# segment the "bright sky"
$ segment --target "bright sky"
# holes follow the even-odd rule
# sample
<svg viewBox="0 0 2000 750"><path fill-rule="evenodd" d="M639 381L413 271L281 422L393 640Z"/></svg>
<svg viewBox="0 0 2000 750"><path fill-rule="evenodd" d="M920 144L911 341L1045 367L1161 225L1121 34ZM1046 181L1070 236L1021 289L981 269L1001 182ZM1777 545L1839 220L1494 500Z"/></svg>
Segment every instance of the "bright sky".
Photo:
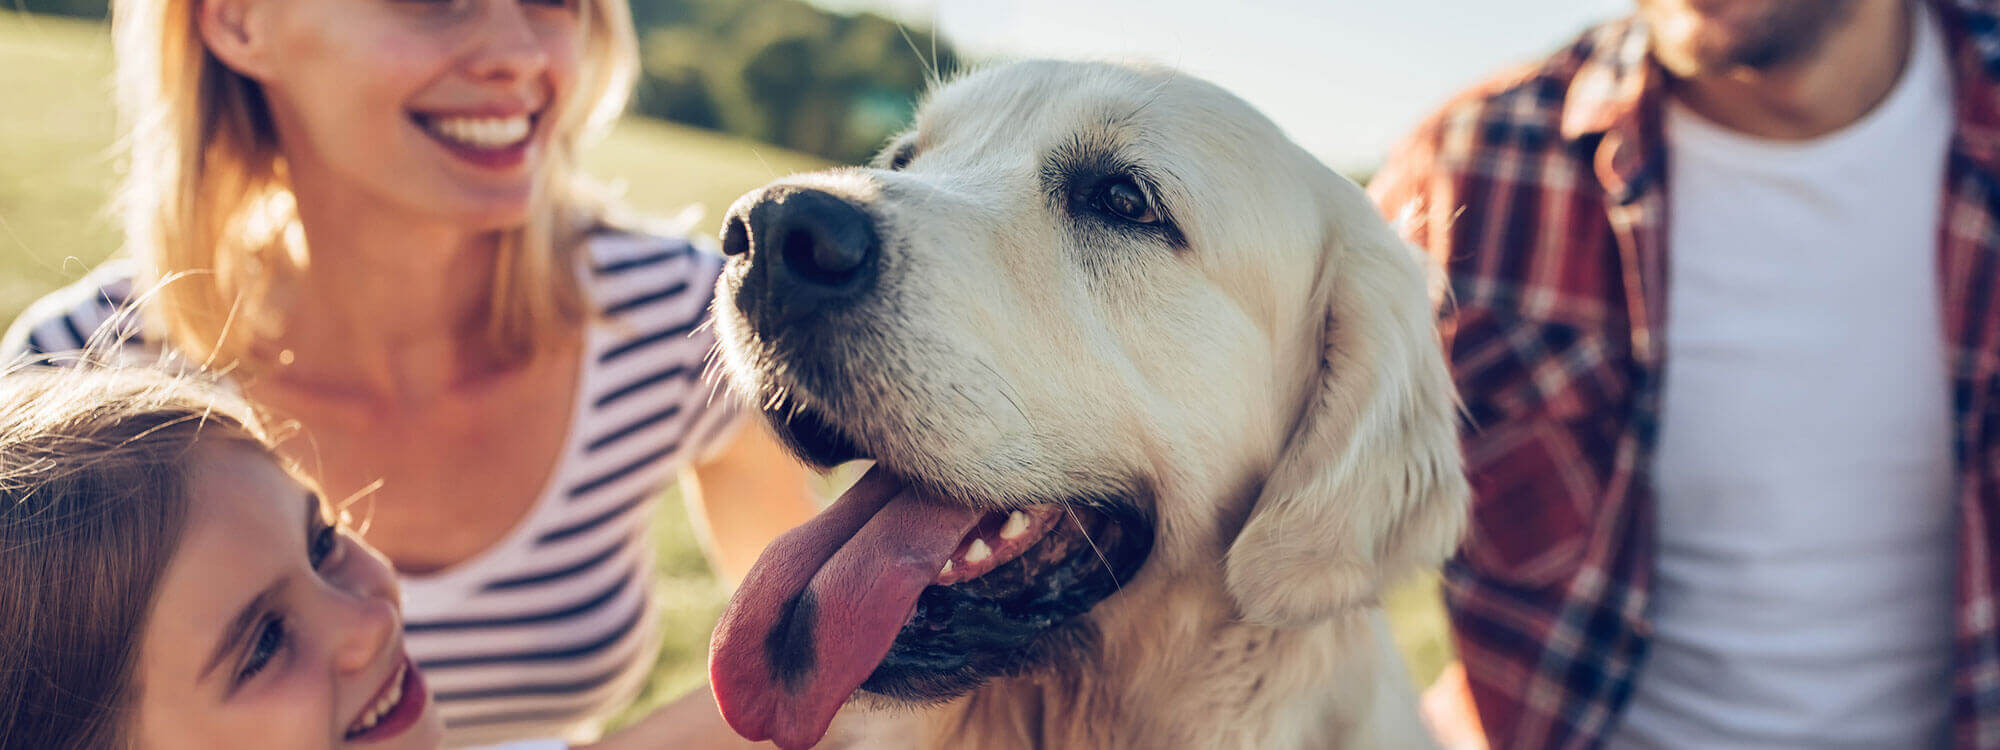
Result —
<svg viewBox="0 0 2000 750"><path fill-rule="evenodd" d="M1590 23L1628 12L1632 0L810 0L824 7L842 11L871 10L913 23L932 22L963 49L983 58L1056 57L1104 59L1136 57L1169 63L1231 89L1273 118L1297 141L1337 168L1370 168L1402 133L1453 92L1507 66L1528 61L1558 47Z"/></svg>

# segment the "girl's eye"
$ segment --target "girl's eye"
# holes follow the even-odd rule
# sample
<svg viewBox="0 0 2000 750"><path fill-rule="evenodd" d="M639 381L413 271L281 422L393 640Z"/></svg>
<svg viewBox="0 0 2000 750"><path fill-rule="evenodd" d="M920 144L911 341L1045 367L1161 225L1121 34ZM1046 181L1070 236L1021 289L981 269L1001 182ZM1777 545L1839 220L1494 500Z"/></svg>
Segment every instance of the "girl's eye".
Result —
<svg viewBox="0 0 2000 750"><path fill-rule="evenodd" d="M278 617L272 617L261 625L250 648L244 664L237 677L237 683L246 681L260 672L268 665L270 661L285 645L288 635L283 619Z"/></svg>
<svg viewBox="0 0 2000 750"><path fill-rule="evenodd" d="M339 548L340 543L339 532L336 527L329 525L318 529L309 541L308 556L309 562L313 568L318 569L330 559Z"/></svg>

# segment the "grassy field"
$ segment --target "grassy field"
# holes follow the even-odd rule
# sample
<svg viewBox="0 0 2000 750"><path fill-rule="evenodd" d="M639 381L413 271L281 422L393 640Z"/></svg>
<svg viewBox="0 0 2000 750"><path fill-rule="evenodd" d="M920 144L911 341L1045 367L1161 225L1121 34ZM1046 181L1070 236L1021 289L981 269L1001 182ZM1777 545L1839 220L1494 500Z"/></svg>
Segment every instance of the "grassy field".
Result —
<svg viewBox="0 0 2000 750"><path fill-rule="evenodd" d="M103 26L0 10L0 89L9 99L0 120L0 321L11 321L32 299L76 278L116 249L118 229L103 208L116 179L108 36ZM704 208L699 230L713 234L721 213L737 195L780 175L822 166L816 159L757 143L654 121L629 119L585 159L592 173L623 187L630 206L649 214L672 217L690 205ZM633 715L702 681L708 632L725 596L710 573L677 501L670 498L658 522L660 587L667 633L654 683ZM1399 641L1420 684L1428 682L1448 655L1434 581L1427 579L1397 591L1389 602Z"/></svg>

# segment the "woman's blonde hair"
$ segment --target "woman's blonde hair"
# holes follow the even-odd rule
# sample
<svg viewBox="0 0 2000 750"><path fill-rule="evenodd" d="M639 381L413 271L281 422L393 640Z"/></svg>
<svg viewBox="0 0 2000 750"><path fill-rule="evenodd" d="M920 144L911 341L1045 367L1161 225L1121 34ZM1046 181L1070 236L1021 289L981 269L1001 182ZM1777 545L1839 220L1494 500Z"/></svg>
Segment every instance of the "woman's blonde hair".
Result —
<svg viewBox="0 0 2000 750"><path fill-rule="evenodd" d="M128 745L125 735L140 644L162 573L178 547L188 513L190 455L198 441L244 441L275 454L273 439L246 404L197 377L137 368L32 368L0 373L0 634L0 746L83 750Z"/></svg>
<svg viewBox="0 0 2000 750"><path fill-rule="evenodd" d="M171 277L147 312L150 323L190 360L224 365L241 359L254 335L270 330L269 254L297 248L296 216L272 122L259 85L223 65L203 44L196 21L200 0L113 0L112 5L118 100L129 163L118 208L124 219L127 252L145 267L152 283ZM623 0L581 0L584 56L576 90L556 117L549 156L528 222L503 233L487 318L488 342L503 356L524 357L582 314L580 294L570 269L577 239L599 211L577 168L580 148L607 129L623 109L639 68L630 12Z"/></svg>

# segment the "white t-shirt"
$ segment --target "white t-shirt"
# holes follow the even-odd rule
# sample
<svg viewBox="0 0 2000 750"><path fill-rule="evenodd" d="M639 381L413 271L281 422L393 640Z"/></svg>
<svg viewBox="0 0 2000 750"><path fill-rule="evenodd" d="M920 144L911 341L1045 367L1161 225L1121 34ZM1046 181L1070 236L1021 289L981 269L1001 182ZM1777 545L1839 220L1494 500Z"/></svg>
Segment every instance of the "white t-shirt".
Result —
<svg viewBox="0 0 2000 750"><path fill-rule="evenodd" d="M1658 511L1657 565L1649 616L1656 630L1612 748L1911 748L1941 746L1947 725L1955 565L1954 460L1937 259L1944 168L1952 125L1949 70L1939 30L1921 15L1905 72L1882 104L1841 131L1806 141L1768 141L1729 131L1677 105L1666 111L1669 163L1666 350L1659 443L1652 474Z"/></svg>

